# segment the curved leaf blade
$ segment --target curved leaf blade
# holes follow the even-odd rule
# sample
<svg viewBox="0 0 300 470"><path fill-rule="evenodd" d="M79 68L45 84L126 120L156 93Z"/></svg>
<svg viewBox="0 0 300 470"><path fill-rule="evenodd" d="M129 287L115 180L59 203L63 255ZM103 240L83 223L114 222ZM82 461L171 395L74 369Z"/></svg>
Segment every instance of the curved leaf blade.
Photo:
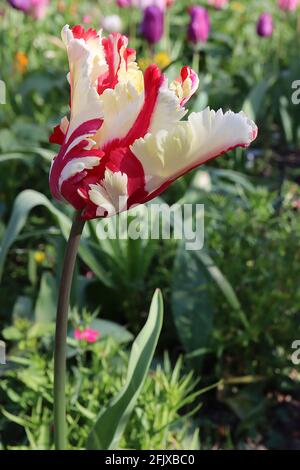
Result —
<svg viewBox="0 0 300 470"><path fill-rule="evenodd" d="M190 353L200 348L206 350L207 345L212 331L214 314L212 301L209 289L209 280L206 270L195 254L197 252L186 250L183 242L178 247L173 270L172 291L172 313L177 332L183 346L186 352ZM195 365L200 366L201 362L201 358L196 361Z"/></svg>
<svg viewBox="0 0 300 470"><path fill-rule="evenodd" d="M33 190L24 190L16 198L11 216L0 247L0 281L2 274L3 268L8 251L11 246L24 226L28 217L29 212L35 207L39 205L42 205L48 208L58 220L59 224L64 236L67 237L69 233L71 225L71 221L62 213L42 194Z"/></svg>
<svg viewBox="0 0 300 470"><path fill-rule="evenodd" d="M209 274L211 278L216 284L224 296L229 305L238 313L241 321L245 328L248 329L250 328L249 322L243 310L239 300L232 286L228 280L225 276L216 265L213 260L204 250L195 252L198 258L206 269Z"/></svg>
<svg viewBox="0 0 300 470"><path fill-rule="evenodd" d="M132 348L129 361L126 383L118 395L113 399L111 403L105 410L101 412L88 438L86 448L93 450L100 450L115 449L118 445L120 439L142 388L148 372L156 347L162 326L163 316L163 300L160 290L157 289L153 297L148 318L146 323L134 342Z"/></svg>
<svg viewBox="0 0 300 470"><path fill-rule="evenodd" d="M11 216L0 246L0 283L6 256L11 246L15 241L25 224L31 210L40 205L46 207L55 218L65 239L68 239L71 227L71 220L62 212L53 205L46 196L39 192L32 190L24 190L16 197ZM109 276L101 266L93 252L89 247L87 240L83 238L81 241L79 249L79 255L82 259L94 272L104 285L108 287L112 287L112 282Z"/></svg>

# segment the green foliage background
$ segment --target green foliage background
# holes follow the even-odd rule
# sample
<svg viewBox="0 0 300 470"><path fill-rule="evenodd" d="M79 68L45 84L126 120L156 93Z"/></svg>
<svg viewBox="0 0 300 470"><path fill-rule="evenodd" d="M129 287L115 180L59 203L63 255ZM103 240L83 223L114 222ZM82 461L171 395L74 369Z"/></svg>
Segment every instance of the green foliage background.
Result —
<svg viewBox="0 0 300 470"><path fill-rule="evenodd" d="M70 323L68 372L69 422L72 448L82 448L97 410L108 403L124 382L130 342L144 324L154 289L161 287L165 302L165 321L155 360L121 442L121 448L258 448L299 448L299 367L291 362L292 342L300 337L299 244L299 155L299 107L291 103L292 83L300 78L299 45L299 11L289 14L280 11L275 0L232 1L221 12L209 7L212 29L208 42L199 51L200 87L189 108L198 111L206 107L245 110L259 125L259 137L248 151L237 150L177 181L161 198L168 203L201 203L205 205L205 242L202 250L187 252L177 240L98 240L97 221L89 222L85 230L72 292L72 317ZM0 78L7 86L7 104L0 106L0 262L4 270L0 287L0 335L8 344L9 361L7 367L0 366L1 448L51 448L53 443L51 386L52 377L53 323L62 256L73 210L52 200L48 187L49 166L56 149L47 142L51 130L68 111L67 59L58 38L62 25L80 23L84 15L91 14L94 27L99 27L102 15L117 13L122 16L124 32L140 21L141 11L135 10L132 16L108 2L86 1L53 1L47 17L38 22L1 4L4 14L0 19ZM168 13L169 35L156 46L156 52L165 51L172 61L164 73L174 79L182 65L195 61L194 51L186 39L189 1L177 0ZM74 327L87 326L104 319L114 323L106 336L104 323L99 326L100 340L93 345L77 343L73 336ZM270 39L256 36L256 21L263 11L272 12L275 32ZM150 50L139 34L131 38L139 59L148 60ZM22 51L28 58L27 70L19 71L16 55ZM216 387L199 398L202 389L216 383Z"/></svg>

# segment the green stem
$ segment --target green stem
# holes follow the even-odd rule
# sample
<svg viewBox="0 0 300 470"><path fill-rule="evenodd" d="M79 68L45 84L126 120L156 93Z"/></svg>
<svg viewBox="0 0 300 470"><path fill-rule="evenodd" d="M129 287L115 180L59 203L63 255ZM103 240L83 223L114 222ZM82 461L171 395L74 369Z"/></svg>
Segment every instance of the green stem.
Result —
<svg viewBox="0 0 300 470"><path fill-rule="evenodd" d="M135 47L136 40L137 28L135 20L135 8L133 7L129 7L128 9L127 7L128 13L128 22L129 36L131 47Z"/></svg>
<svg viewBox="0 0 300 470"><path fill-rule="evenodd" d="M200 57L200 53L199 50L194 49L193 55L192 66L193 70L197 73L195 74L199 74Z"/></svg>
<svg viewBox="0 0 300 470"><path fill-rule="evenodd" d="M76 212L71 230L65 253L58 300L56 323L55 341L54 362L54 426L55 446L56 450L63 450L67 448L66 404L65 392L66 374L66 343L68 320L68 315L70 295L73 275L76 259L80 239L85 222L79 219L80 214Z"/></svg>

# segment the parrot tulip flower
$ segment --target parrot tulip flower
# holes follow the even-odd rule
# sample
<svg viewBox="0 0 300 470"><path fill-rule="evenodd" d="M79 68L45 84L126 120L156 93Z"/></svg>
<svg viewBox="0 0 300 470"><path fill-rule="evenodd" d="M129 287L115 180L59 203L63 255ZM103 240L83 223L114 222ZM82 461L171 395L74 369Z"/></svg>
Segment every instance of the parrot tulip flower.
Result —
<svg viewBox="0 0 300 470"><path fill-rule="evenodd" d="M257 126L243 113L213 111L208 108L198 113L192 112L186 121L181 120L187 112L184 106L197 89L199 81L194 71L188 65L182 68L180 76L169 85L167 79L156 65L150 65L143 74L135 61L135 50L128 48L128 39L117 32L104 39L93 29L86 30L79 25L70 29L68 25L63 28L62 37L67 50L70 69L69 80L71 92L70 107L70 119L63 118L60 125L56 127L49 141L60 145L60 151L53 161L50 172L50 185L53 196L59 200L69 202L75 209L80 211L83 220L113 215L150 200L161 193L175 180L189 171L236 147L247 147L257 137Z"/></svg>

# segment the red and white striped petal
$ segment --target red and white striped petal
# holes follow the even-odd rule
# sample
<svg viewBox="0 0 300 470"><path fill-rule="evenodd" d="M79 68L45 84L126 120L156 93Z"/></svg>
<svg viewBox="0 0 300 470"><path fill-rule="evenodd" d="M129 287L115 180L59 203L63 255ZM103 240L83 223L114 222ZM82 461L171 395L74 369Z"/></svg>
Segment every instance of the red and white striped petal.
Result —
<svg viewBox="0 0 300 470"><path fill-rule="evenodd" d="M146 183L145 188L149 195L156 194L177 178L194 168L236 147L247 147L257 137L257 126L242 112L236 114L231 111L225 113L221 110L214 111L207 108L199 113L192 113L189 117L188 121L180 122L170 131L162 130L155 134L148 134L143 138L138 139L131 147L133 153L141 163L144 170Z"/></svg>
<svg viewBox="0 0 300 470"><path fill-rule="evenodd" d="M98 149L94 149L91 154L89 149L94 145L92 137L100 126L102 121L99 119L95 119L83 123L72 133L68 139L61 127L55 129L55 130L51 137L52 141L56 141L56 143L60 143L60 140L63 140L59 153L53 160L51 166L49 177L50 188L52 194L56 199L60 200L64 198L61 192L61 184L60 179L66 165L71 163L73 159L92 157L102 157L103 153ZM69 190L67 200L72 204L71 194ZM86 169L90 169L90 166L87 162ZM73 196L77 199L77 193ZM77 190L74 188L75 194Z"/></svg>
<svg viewBox="0 0 300 470"><path fill-rule="evenodd" d="M113 34L107 39L102 39L100 34L92 29L85 30L81 25L70 29L68 25L62 29L62 37L68 53L70 71L69 78L71 90L71 97L70 104L71 110L70 123L65 119L55 129L50 138L51 142L61 145L60 151L53 161L50 172L50 185L53 196L59 199L65 198L78 208L78 194L73 184L75 167L78 171L78 180L82 180L96 164L99 158L86 152L96 146L94 136L103 124L104 112L104 107L106 107L108 121L112 113L108 111L113 100L108 98L120 81L126 89L123 94L123 100L117 90L115 100L115 112L124 114L115 121L111 119L111 123L116 125L119 130L118 137L123 137L121 123L125 126L124 135L129 131L130 123L125 118L126 112L130 114L134 120L139 111L139 106L135 114L133 109L140 105L131 102L136 88L140 87L142 93L143 81L143 76L134 61L135 57L135 51L127 48L128 41L126 37L119 34ZM112 127L106 124L103 139L115 138L115 135L111 135ZM125 95L130 103L126 110L124 102ZM66 174L72 180L70 184L63 184L66 180ZM98 94L107 91L106 99ZM94 153L98 155L102 153L98 148ZM88 160L93 158L93 166ZM140 95L137 102L141 101ZM73 158L77 162L72 162Z"/></svg>
<svg viewBox="0 0 300 470"><path fill-rule="evenodd" d="M176 123L182 119L187 112L181 105L180 100L173 90L169 89L168 84L166 78L162 84L159 90L155 107L154 108L148 132L152 134L155 134L161 130L165 130L169 131L173 128Z"/></svg>
<svg viewBox="0 0 300 470"><path fill-rule="evenodd" d="M49 138L50 143L54 143L60 145L64 144L65 139L69 126L69 121L67 117L65 116L61 121L59 125L55 126L53 132Z"/></svg>
<svg viewBox="0 0 300 470"><path fill-rule="evenodd" d="M192 68L188 66L186 66L181 69L180 76L171 83L170 88L176 95L180 101L180 106L184 106L191 97L197 90L199 85L199 80L198 75L194 72Z"/></svg>
<svg viewBox="0 0 300 470"><path fill-rule="evenodd" d="M128 41L127 37L122 35L119 33L111 33L108 38L103 38L102 43L106 62L108 67L106 72L98 77L98 92L100 96L107 88L114 89L117 83L126 83L130 81L137 89L142 81L141 73L135 60L136 56L135 50L128 48Z"/></svg>
<svg viewBox="0 0 300 470"><path fill-rule="evenodd" d="M118 83L114 89L106 89L102 94L101 98L103 113L103 123L101 127L94 137L95 142L99 148L102 148L110 142L124 138L128 133L134 124L141 110L144 102L143 77L141 74L141 85L139 89L135 88L131 82L123 83Z"/></svg>
<svg viewBox="0 0 300 470"><path fill-rule="evenodd" d="M71 90L71 99L70 104L71 110L70 123L66 137L68 139L79 126L88 121L102 118L102 104L97 90L98 80L99 76L103 75L107 72L108 68L105 58L101 37L93 30L84 31L84 28L77 26L72 29L67 25L62 29L62 38L67 50L70 72L69 79Z"/></svg>
<svg viewBox="0 0 300 470"><path fill-rule="evenodd" d="M156 65L152 65L148 67L137 88L133 86L132 81L125 84L119 83L114 90L108 89L102 94L104 122L94 138L98 146L102 148L106 146L110 142L110 148L123 147L128 147L137 139L144 136L147 132L154 134L162 129L171 130L178 121L185 115L187 111L181 107L179 99L173 91L169 89L167 79Z"/></svg>

